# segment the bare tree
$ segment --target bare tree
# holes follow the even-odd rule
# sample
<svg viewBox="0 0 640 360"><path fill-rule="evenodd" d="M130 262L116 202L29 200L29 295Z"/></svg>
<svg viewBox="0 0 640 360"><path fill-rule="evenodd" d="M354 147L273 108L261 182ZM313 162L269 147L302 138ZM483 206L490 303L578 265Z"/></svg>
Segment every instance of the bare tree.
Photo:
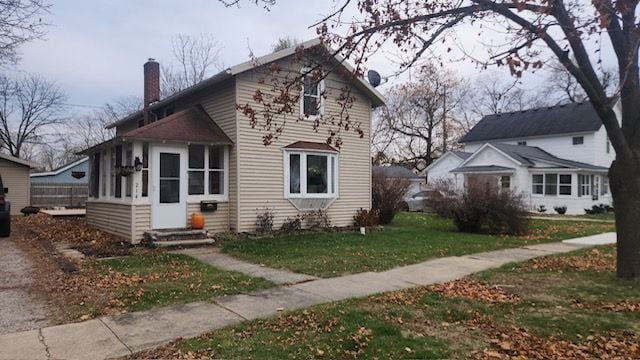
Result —
<svg viewBox="0 0 640 360"><path fill-rule="evenodd" d="M17 62L18 58L18 48L25 43L43 36L45 24L41 21L41 16L47 12L50 6L47 2L40 0L4 0L0 2L0 65L4 65Z"/></svg>
<svg viewBox="0 0 640 360"><path fill-rule="evenodd" d="M272 52L275 52L293 47L298 45L302 42L300 40L294 37L286 36L287 37L282 37L278 39L275 43L271 45Z"/></svg>
<svg viewBox="0 0 640 360"><path fill-rule="evenodd" d="M589 100L587 95L581 86L571 74L567 72L563 65L557 62L551 62L549 65L549 74L546 79L547 85L543 91L551 98L555 100L555 104L574 103L581 103ZM606 93L610 93L614 90L617 79L615 73L609 70L603 69L600 74L600 80Z"/></svg>
<svg viewBox="0 0 640 360"><path fill-rule="evenodd" d="M49 81L38 75L27 75L14 79L5 76L0 78L0 142L3 148L13 156L20 157L23 146L28 142L35 143L42 142L43 137L47 135L47 131L52 131L54 126L62 123L64 103L67 95L53 82Z"/></svg>
<svg viewBox="0 0 640 360"><path fill-rule="evenodd" d="M220 60L220 56L222 48L218 43L213 36L204 34L197 37L181 34L174 37L172 44L172 52L175 64L163 65L161 73L161 95L165 97L185 89L200 82L210 75L215 71L221 70L223 66Z"/></svg>
<svg viewBox="0 0 640 360"><path fill-rule="evenodd" d="M387 107L382 110L374 128L373 140L381 140L376 142L377 152L386 151L393 157L397 156L399 161L421 171L439 156L451 148L451 144L459 127L455 115L462 100L456 96L459 80L449 72L432 66L428 66L423 68L417 81L393 87L386 95L387 101Z"/></svg>

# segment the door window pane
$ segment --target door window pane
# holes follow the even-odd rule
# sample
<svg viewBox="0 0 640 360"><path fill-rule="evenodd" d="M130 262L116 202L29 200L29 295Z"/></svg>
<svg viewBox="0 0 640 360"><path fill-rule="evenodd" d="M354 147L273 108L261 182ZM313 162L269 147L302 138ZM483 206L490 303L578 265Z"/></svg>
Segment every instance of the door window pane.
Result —
<svg viewBox="0 0 640 360"><path fill-rule="evenodd" d="M179 192L180 183L179 179L160 179L160 203L178 203L180 200L180 190Z"/></svg>
<svg viewBox="0 0 640 360"><path fill-rule="evenodd" d="M179 173L180 169L180 155L172 153L160 153L160 203L178 203L180 200L180 177Z"/></svg>
<svg viewBox="0 0 640 360"><path fill-rule="evenodd" d="M291 154L289 158L289 171L290 177L289 181L290 183L289 188L290 186L289 192L297 194L300 193L300 154Z"/></svg>
<svg viewBox="0 0 640 360"><path fill-rule="evenodd" d="M307 193L327 193L327 156L315 155L307 155Z"/></svg>
<svg viewBox="0 0 640 360"><path fill-rule="evenodd" d="M179 177L180 163L180 155L171 153L160 153L160 177Z"/></svg>

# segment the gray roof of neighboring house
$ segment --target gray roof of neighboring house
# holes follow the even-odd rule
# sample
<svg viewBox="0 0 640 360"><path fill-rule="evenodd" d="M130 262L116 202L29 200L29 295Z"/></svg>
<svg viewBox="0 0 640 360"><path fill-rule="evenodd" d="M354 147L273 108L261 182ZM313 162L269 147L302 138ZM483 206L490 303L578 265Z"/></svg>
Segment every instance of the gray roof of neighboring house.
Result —
<svg viewBox="0 0 640 360"><path fill-rule="evenodd" d="M538 108L529 110L484 116L459 142L466 142L487 141L491 140L560 134L583 132L591 132L599 130L602 125L601 121L590 102L583 102Z"/></svg>
<svg viewBox="0 0 640 360"><path fill-rule="evenodd" d="M513 168L505 167L501 166L490 165L486 166L466 166L457 168L452 170L451 172L457 173L480 172L502 172L500 171L510 172L516 170Z"/></svg>
<svg viewBox="0 0 640 360"><path fill-rule="evenodd" d="M382 171L386 177L393 178L398 178L419 179L423 179L414 173L410 170L402 166L396 165L390 165L388 166L374 166L374 171Z"/></svg>
<svg viewBox="0 0 640 360"><path fill-rule="evenodd" d="M462 159L465 160L473 154L473 153L461 151L452 151L452 153L453 153Z"/></svg>
<svg viewBox="0 0 640 360"><path fill-rule="evenodd" d="M555 156L545 151L538 147L506 144L502 143L491 143L491 145L516 160L526 165L533 166L534 164L532 160L535 160L554 163L563 166L574 168L598 170L607 170L607 168L593 165L591 164L564 159Z"/></svg>

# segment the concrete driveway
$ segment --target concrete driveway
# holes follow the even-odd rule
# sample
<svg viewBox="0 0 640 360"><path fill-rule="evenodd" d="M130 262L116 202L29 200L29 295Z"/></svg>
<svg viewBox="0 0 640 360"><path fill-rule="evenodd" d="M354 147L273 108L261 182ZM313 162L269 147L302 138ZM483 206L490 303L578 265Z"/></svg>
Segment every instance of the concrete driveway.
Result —
<svg viewBox="0 0 640 360"><path fill-rule="evenodd" d="M10 238L0 238L0 334L4 334L43 327L49 324L47 320L49 312L46 304L34 296L30 290L35 285L31 276L32 266L31 262L24 252L22 252Z"/></svg>

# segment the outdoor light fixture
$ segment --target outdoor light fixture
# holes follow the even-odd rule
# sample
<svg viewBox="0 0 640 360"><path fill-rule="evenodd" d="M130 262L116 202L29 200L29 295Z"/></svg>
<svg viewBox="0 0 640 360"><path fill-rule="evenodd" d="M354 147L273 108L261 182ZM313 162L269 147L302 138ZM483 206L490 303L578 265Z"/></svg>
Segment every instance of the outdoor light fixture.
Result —
<svg viewBox="0 0 640 360"><path fill-rule="evenodd" d="M134 162L135 170L138 172L142 170L142 166L143 164L139 157L137 156L136 155Z"/></svg>

